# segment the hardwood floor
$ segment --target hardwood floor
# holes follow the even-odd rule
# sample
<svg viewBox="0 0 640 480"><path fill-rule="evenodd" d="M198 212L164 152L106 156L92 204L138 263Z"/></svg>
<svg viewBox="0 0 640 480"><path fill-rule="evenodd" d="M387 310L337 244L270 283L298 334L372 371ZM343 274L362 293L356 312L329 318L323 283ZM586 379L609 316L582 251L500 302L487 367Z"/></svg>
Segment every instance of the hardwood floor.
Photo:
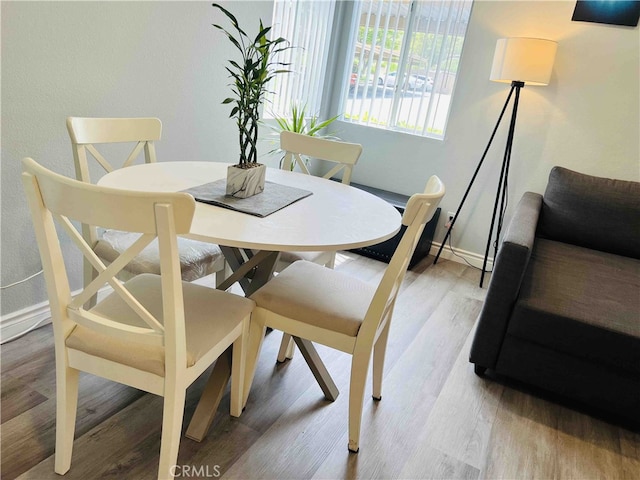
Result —
<svg viewBox="0 0 640 480"><path fill-rule="evenodd" d="M322 347L317 347L341 392L335 403L327 402L298 352L292 361L278 366L275 362L281 334L274 331L267 335L247 408L239 419L230 418L228 394L224 397L209 434L201 444L182 437L178 461L184 478L301 479L361 478L366 479L412 478L431 479L640 479L640 434L544 399L521 388L477 377L467 359L474 326L486 290L477 288L479 272L463 265L443 260L433 267L430 256L408 273L397 302L389 342L381 403L365 397L360 454L350 454L347 449L347 414L350 356ZM71 469L63 478L84 480L93 478L154 479L157 474L163 399L89 375L81 375L76 435ZM47 325L2 347L1 479L60 479L53 471L55 424L55 370L51 327ZM349 253L339 255L338 269L375 283L387 265ZM189 389L184 424L186 429L206 379L204 375Z"/></svg>

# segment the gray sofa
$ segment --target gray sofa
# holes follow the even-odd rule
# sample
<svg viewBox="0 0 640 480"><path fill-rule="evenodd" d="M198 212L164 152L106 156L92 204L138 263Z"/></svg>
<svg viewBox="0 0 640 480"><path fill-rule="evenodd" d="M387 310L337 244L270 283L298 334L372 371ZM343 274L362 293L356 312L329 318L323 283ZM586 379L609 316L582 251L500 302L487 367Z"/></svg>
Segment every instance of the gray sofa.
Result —
<svg viewBox="0 0 640 480"><path fill-rule="evenodd" d="M471 349L470 360L480 376L487 368L497 373L535 386L630 421L634 428L640 425L640 183L588 176L559 167L553 167L544 196L528 191L520 201L499 250Z"/></svg>

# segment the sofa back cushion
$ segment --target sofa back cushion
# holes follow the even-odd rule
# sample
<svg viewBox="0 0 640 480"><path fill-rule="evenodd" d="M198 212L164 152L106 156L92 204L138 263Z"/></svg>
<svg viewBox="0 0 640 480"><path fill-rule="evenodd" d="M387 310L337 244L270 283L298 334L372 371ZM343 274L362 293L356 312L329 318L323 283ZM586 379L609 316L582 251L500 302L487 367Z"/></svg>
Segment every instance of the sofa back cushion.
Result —
<svg viewBox="0 0 640 480"><path fill-rule="evenodd" d="M640 183L636 182L602 178L583 174L560 167L555 167L550 172L549 181L543 199L543 204L537 232L538 236L597 250L640 259Z"/></svg>

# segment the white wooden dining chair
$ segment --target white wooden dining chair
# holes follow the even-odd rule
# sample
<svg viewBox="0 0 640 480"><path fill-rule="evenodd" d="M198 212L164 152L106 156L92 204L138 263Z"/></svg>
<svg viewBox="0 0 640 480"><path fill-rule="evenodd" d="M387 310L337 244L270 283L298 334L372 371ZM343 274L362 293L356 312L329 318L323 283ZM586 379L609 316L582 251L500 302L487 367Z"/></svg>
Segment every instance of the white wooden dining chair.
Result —
<svg viewBox="0 0 640 480"><path fill-rule="evenodd" d="M380 401L385 353L393 309L399 289L406 272L408 264L425 225L432 217L445 192L445 187L438 177L432 176L427 183L424 193L412 195L401 220L407 228L378 286L369 284L335 270L325 268L313 263L304 261L295 262L251 296L257 305L252 316L248 352L245 403L249 392L266 327L284 331L293 336L328 346L352 355L349 407L349 450L356 453L359 448L360 427L365 383L373 351L373 397Z"/></svg>
<svg viewBox="0 0 640 480"><path fill-rule="evenodd" d="M164 397L162 429L158 478L172 478L171 466L176 464L180 440L186 388L232 345L231 415L239 416L242 410L245 351L249 322L254 302L243 297L181 280L176 237L189 231L195 207L194 198L184 193L143 193L105 188L71 179L49 171L27 157L23 162L22 178L32 216L44 272L53 321L56 370L56 427L55 472L62 475L70 469L78 395L78 373L83 371ZM138 233L140 238L108 266L98 257L71 221ZM94 268L98 276L73 298L56 228L56 223ZM154 238L159 242L161 275L141 274L124 283L116 279L117 273ZM89 310L83 306L106 283L114 291Z"/></svg>
<svg viewBox="0 0 640 480"><path fill-rule="evenodd" d="M342 171L342 184L350 185L353 169L362 153L362 146L358 144L320 138L282 130L280 134L280 147L285 153L282 163L282 169L289 170L299 169L302 173L311 174L306 161L309 158L336 164L321 176L329 180ZM334 269L336 255L336 251L304 252L285 252L281 253L275 269L276 272L280 272L296 261L305 260ZM294 345L290 337L286 333L283 337L278 355L278 362L283 362L293 357Z"/></svg>
<svg viewBox="0 0 640 480"><path fill-rule="evenodd" d="M321 177L330 179L342 171L342 184L350 184L353 168L357 163L362 151L362 146L358 144L320 138L282 130L280 134L280 147L285 153L282 164L282 169L289 170L296 168L306 174L311 174L305 160L311 158L336 164ZM326 251L324 252L283 252L280 256L276 271L281 271L293 262L300 260L306 260L333 268L335 260L335 252Z"/></svg>
<svg viewBox="0 0 640 480"><path fill-rule="evenodd" d="M91 157L107 172L130 166L144 153L145 163L157 162L154 142L161 138L162 125L158 118L97 118L67 117L67 126L73 149L76 175L76 179L91 183L89 161ZM225 261L220 247L216 245L179 237L178 244L182 276L182 280L193 281L213 273L216 273L216 285L224 279ZM111 262L136 241L138 235L114 230L106 230L100 234L95 226L83 225L83 234L98 256L107 262ZM120 280L127 280L141 273L159 273L160 267L159 253L157 242L153 242L125 267L119 275ZM98 151L95 144L136 143L126 160L117 168ZM95 277L95 271L89 262L84 262L85 286Z"/></svg>

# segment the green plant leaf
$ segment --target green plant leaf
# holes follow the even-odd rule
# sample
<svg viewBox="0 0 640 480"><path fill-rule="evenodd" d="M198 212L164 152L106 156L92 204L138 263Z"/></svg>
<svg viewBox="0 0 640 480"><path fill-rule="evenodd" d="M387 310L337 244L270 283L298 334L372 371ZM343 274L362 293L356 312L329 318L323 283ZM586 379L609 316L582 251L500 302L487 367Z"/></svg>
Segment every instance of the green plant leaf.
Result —
<svg viewBox="0 0 640 480"><path fill-rule="evenodd" d="M266 41L267 33L271 30L271 26L264 28L263 27L261 22L261 29L254 41L254 43L258 43L262 44Z"/></svg>
<svg viewBox="0 0 640 480"><path fill-rule="evenodd" d="M316 133L329 125L339 118L340 115L337 115L324 121L319 123L310 129L308 134L313 136Z"/></svg>
<svg viewBox="0 0 640 480"><path fill-rule="evenodd" d="M220 5L215 3L211 5L215 8L217 8L223 12L231 21L231 22L236 30L241 34L246 36L246 34L239 26L239 24L237 20L233 14Z"/></svg>
<svg viewBox="0 0 640 480"><path fill-rule="evenodd" d="M218 4L213 4L213 7L219 9L231 23L237 35L217 24L212 24L215 28L222 31L233 45L241 52L241 61L230 60L225 68L232 80L229 85L236 98L229 97L223 100L222 104L233 104L230 117L235 119L239 130L240 150L240 163L253 162L257 161L257 149L256 144L258 136L259 108L267 91L266 84L278 74L290 72L282 67L289 67L289 63L271 61L271 56L292 48L283 37L273 40L268 39L268 35L271 30L271 26L265 27L260 19L258 35L252 41L240 27L235 16ZM285 123L281 127L290 126Z"/></svg>

